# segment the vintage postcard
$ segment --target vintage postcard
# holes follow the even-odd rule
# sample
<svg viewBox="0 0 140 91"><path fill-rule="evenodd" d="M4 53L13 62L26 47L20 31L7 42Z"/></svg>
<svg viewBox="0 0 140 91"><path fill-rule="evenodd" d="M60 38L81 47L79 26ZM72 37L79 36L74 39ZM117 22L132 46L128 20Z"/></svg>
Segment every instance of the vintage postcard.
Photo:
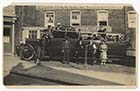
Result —
<svg viewBox="0 0 140 91"><path fill-rule="evenodd" d="M104 88L108 87L121 88L136 88L137 84L137 54L136 50L137 38L137 13L131 4L107 4L81 3L47 3L43 4L39 3L40 4L12 4L7 6L3 8L3 83L5 86L16 87L24 86L28 87L32 86L47 87L55 86L59 87L63 87L67 86L72 87L100 87Z"/></svg>

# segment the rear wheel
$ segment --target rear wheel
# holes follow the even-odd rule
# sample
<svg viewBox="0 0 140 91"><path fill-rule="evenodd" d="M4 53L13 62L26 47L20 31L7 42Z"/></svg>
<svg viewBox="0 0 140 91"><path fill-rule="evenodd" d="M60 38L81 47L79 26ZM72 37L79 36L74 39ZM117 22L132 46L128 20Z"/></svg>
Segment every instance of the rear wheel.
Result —
<svg viewBox="0 0 140 91"><path fill-rule="evenodd" d="M29 60L33 59L34 55L33 49L31 47L25 46L21 49L20 54L21 59L29 61Z"/></svg>

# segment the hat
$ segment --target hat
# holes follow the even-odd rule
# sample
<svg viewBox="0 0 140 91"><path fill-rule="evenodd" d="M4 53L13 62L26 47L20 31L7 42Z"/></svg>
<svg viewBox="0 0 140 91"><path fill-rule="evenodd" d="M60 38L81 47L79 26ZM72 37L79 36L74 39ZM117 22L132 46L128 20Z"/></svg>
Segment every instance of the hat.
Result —
<svg viewBox="0 0 140 91"><path fill-rule="evenodd" d="M61 25L61 23L57 23L57 25Z"/></svg>
<svg viewBox="0 0 140 91"><path fill-rule="evenodd" d="M50 23L49 25L48 23L48 27L51 27Z"/></svg>

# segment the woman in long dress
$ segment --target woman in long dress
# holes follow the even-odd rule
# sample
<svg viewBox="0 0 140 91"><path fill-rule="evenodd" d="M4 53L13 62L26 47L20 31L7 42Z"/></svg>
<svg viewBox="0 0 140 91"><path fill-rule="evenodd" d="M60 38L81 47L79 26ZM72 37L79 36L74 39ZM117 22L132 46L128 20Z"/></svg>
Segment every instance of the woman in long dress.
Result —
<svg viewBox="0 0 140 91"><path fill-rule="evenodd" d="M107 52L108 48L106 43L104 42L106 41L102 41L102 42L99 48L100 52L100 55L101 65L105 65L107 61Z"/></svg>

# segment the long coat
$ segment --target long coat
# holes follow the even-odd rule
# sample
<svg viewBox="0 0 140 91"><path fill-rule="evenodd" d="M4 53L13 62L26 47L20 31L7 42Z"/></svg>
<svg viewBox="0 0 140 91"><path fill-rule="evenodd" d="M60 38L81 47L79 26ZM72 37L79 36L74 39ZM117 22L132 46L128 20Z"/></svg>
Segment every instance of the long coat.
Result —
<svg viewBox="0 0 140 91"><path fill-rule="evenodd" d="M95 57L96 52L97 48L95 44L92 44L88 45L88 49L87 47L88 52L86 53L88 53L88 57L92 57L91 58Z"/></svg>
<svg viewBox="0 0 140 91"><path fill-rule="evenodd" d="M64 58L67 60L69 60L71 52L71 42L69 40L65 40L63 43L63 48L62 48L64 51Z"/></svg>
<svg viewBox="0 0 140 91"><path fill-rule="evenodd" d="M80 57L84 59L85 53L85 46L82 40L79 41L78 40L75 46L75 49L77 53L76 56Z"/></svg>

